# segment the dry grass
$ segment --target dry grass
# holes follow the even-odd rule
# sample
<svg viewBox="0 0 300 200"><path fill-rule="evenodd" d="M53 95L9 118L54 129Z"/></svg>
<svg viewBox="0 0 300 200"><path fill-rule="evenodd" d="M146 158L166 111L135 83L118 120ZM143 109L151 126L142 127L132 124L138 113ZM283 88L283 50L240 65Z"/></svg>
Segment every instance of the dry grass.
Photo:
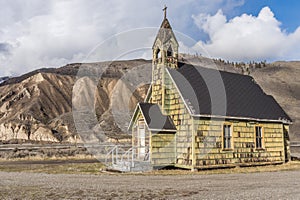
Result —
<svg viewBox="0 0 300 200"><path fill-rule="evenodd" d="M13 162L5 165L0 165L0 171L11 172L29 172L38 173L59 174L100 174L101 168L102 170L105 166L101 163L79 163L59 164L16 164L16 166Z"/></svg>
<svg viewBox="0 0 300 200"><path fill-rule="evenodd" d="M101 163L96 161L87 163L82 163L78 159L75 163L74 160L70 161L56 160L57 161L64 161L62 162L55 162L55 160L46 160L45 163L41 162L36 163L33 161L28 162L30 163L24 162L25 163L18 161L0 162L0 171L13 172L28 172L37 173L60 174L100 174L105 173L116 174L121 175L118 173L104 172L105 166ZM136 173L122 173L122 175L145 175L143 176L152 175L186 175L201 174L205 175L210 174L222 174L245 173L266 172L285 171L300 170L300 161L292 161L286 164L276 165L271 165L255 167L239 167L227 169L199 170L201 171L194 172L187 170L171 169L173 170L155 170L150 172Z"/></svg>
<svg viewBox="0 0 300 200"><path fill-rule="evenodd" d="M24 161L50 161L55 160L53 161L62 160L79 160L90 159L94 159L94 156L90 155L79 155L63 157L51 156L52 157L41 156L37 155L37 156L26 157L22 158L10 158L12 159L4 158L0 158L0 162L5 162Z"/></svg>
<svg viewBox="0 0 300 200"><path fill-rule="evenodd" d="M277 165L271 165L252 167L239 167L224 169L216 169L204 170L200 170L196 172L193 172L189 170L163 170L155 171L144 173L142 174L161 175L173 175L200 174L206 175L209 174L224 174L245 173L266 172L287 171L300 170L300 161L291 161L291 162L283 164Z"/></svg>

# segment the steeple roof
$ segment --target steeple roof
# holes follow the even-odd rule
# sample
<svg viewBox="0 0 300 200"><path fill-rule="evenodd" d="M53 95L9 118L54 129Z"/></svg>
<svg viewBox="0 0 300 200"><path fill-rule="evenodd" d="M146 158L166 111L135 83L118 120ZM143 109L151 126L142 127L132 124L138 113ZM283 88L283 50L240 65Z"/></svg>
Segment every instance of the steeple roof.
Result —
<svg viewBox="0 0 300 200"><path fill-rule="evenodd" d="M164 18L164 19L160 27L161 28L168 29L172 29L170 24L167 18Z"/></svg>
<svg viewBox="0 0 300 200"><path fill-rule="evenodd" d="M157 35L155 41L158 39L164 44L170 40L172 38L174 38L175 41L178 46L178 42L173 31L169 21L167 18L166 13L167 7L165 6L164 10L163 8L164 14L164 18L161 25ZM154 43L155 45L155 42ZM154 48L154 45L153 46Z"/></svg>
<svg viewBox="0 0 300 200"><path fill-rule="evenodd" d="M171 29L172 29L170 24L167 18L167 6L165 5L164 9L163 7L164 15L164 19L162 23L160 28Z"/></svg>

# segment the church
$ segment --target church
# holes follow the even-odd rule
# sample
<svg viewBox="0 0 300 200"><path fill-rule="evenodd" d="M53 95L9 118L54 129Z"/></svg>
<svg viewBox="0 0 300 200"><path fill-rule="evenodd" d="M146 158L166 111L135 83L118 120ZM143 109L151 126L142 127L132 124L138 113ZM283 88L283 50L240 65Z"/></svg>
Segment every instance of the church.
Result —
<svg viewBox="0 0 300 200"><path fill-rule="evenodd" d="M132 147L135 151L132 158L150 163L153 168L169 166L194 170L209 168L218 168L240 166L249 166L284 163L290 159L288 138L289 126L292 122L290 118L272 96L266 94L251 76L238 74L206 68L202 66L195 66L181 62L178 58L178 51L179 45L166 14L165 7L163 20L153 45L152 74L152 82L145 100L137 104L130 122L129 129L132 134Z"/></svg>

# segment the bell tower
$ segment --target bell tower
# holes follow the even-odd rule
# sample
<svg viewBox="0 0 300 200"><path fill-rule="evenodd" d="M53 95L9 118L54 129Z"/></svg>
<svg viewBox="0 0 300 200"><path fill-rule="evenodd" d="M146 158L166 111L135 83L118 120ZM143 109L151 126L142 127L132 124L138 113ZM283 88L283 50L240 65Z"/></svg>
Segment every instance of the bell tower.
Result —
<svg viewBox="0 0 300 200"><path fill-rule="evenodd" d="M167 67L175 69L179 68L178 67L178 49L179 45L171 26L167 18L167 7L165 6L163 10L164 12L164 18L154 42L152 49L153 50L152 67L152 103L157 103L163 107L164 82L165 68Z"/></svg>

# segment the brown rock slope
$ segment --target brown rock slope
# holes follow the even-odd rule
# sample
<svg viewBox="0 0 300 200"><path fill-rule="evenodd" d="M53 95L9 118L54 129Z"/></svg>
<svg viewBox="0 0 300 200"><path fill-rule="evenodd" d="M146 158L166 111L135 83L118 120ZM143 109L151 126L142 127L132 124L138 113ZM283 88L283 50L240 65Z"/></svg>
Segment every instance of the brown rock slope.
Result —
<svg viewBox="0 0 300 200"><path fill-rule="evenodd" d="M72 112L72 95L74 83L77 79L76 75L80 67L91 67L99 69L108 67L103 74L102 78L98 83L95 95L96 101L94 105L99 122L107 135L111 138L118 138L122 137L121 131L113 122L111 114L110 101L113 89L118 80L130 69L140 65L148 64L149 62L142 60L135 60L133 61L120 61L111 63L107 62L88 64L72 64L56 69L42 69L34 71L17 78L10 79L0 85L0 140L4 141L11 140L31 140L61 142L75 142L76 134ZM145 88L136 91L131 99L131 107L135 106L136 102L141 100L146 93L147 87L142 87Z"/></svg>
<svg viewBox="0 0 300 200"><path fill-rule="evenodd" d="M291 141L300 141L300 62L276 62L269 64L265 68L256 69L251 74L266 93L272 95L283 108L292 119L293 121L290 132Z"/></svg>

